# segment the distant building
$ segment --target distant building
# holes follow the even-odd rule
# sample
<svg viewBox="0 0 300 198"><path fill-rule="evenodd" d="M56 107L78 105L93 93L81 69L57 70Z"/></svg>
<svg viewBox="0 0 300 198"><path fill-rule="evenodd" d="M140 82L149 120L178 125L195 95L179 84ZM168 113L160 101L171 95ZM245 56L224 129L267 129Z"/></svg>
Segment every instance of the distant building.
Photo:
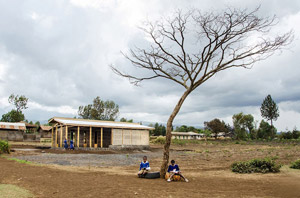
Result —
<svg viewBox="0 0 300 198"><path fill-rule="evenodd" d="M51 138L52 136L52 126L50 126L40 125L38 131L40 135L40 138Z"/></svg>
<svg viewBox="0 0 300 198"><path fill-rule="evenodd" d="M200 139L204 137L204 134L201 134L193 132L171 132L172 136L172 139Z"/></svg>
<svg viewBox="0 0 300 198"><path fill-rule="evenodd" d="M52 147L63 147L63 143L66 138L68 142L72 139L75 147L99 148L116 147L149 147L149 131L154 129L154 128L134 123L123 122L107 121L96 120L80 119L64 118L55 117L49 120L52 125Z"/></svg>
<svg viewBox="0 0 300 198"><path fill-rule="evenodd" d="M4 122L0 122L0 139L8 141L23 141L23 135L26 129L26 127L25 123L18 123Z"/></svg>

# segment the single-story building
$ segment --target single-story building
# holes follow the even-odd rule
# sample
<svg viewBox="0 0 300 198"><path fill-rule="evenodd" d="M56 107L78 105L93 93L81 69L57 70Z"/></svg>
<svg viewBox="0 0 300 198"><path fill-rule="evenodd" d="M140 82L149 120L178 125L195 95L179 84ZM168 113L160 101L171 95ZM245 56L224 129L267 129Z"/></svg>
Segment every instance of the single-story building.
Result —
<svg viewBox="0 0 300 198"><path fill-rule="evenodd" d="M50 118L49 123L52 124L52 147L63 147L63 143L66 138L69 143L72 138L74 146L78 148L83 147L92 148L125 147L149 147L149 131L155 128L141 125L136 123L120 122L111 121L93 120L84 119L64 118L55 117L51 119Z"/></svg>
<svg viewBox="0 0 300 198"><path fill-rule="evenodd" d="M204 134L201 134L193 132L171 132L172 136L172 139L200 139L204 137Z"/></svg>
<svg viewBox="0 0 300 198"><path fill-rule="evenodd" d="M41 138L51 138L52 136L52 126L50 126L40 125L38 131L40 135Z"/></svg>
<svg viewBox="0 0 300 198"><path fill-rule="evenodd" d="M1 140L12 141L23 141L23 136L25 129L26 131L26 127L25 123L18 123L4 122L0 122L0 138Z"/></svg>

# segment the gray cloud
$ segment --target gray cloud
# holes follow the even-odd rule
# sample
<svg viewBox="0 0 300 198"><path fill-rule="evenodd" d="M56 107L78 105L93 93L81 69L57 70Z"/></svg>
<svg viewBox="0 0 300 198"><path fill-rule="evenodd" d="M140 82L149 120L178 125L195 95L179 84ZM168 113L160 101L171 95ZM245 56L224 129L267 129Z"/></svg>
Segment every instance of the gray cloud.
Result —
<svg viewBox="0 0 300 198"><path fill-rule="evenodd" d="M216 10L231 6L252 9L261 3L260 13L264 15L277 15L280 21L277 29L280 33L288 28L294 28L296 38L290 50L285 51L255 65L252 70L234 69L220 73L197 89L186 101L175 122L180 124L201 125L205 121L212 119L216 117L230 121L232 115L241 111L254 114L260 120L259 107L266 94L271 94L280 107L285 117L278 121L279 128L292 127L288 117L300 126L300 109L296 107L300 100L299 68L297 55L300 51L299 44L300 27L296 22L300 19L300 2L294 1L265 0L243 1L223 0L216 3L208 0L200 0L184 1L180 0L148 1L132 0L124 2L120 1L102 1L90 4L86 1L75 4L70 1L21 1L15 0L7 1L1 0L0 5L0 86L0 114L10 111L11 106L5 105L3 101L12 93L24 94L39 106L33 106L25 111L26 118L30 120L46 120L53 116L75 116L78 106L91 103L93 98L99 96L105 100L110 98L120 105L121 115L139 121L166 122L169 115L184 90L177 85L164 79L142 83L141 87L132 86L128 81L117 76L110 70L109 65L113 64L130 72L137 72L121 54L120 51L126 52L132 46L147 46L148 42L137 27L143 20L148 19L152 20L159 19L162 13L167 14L177 9L200 8L205 11L211 9Z"/></svg>

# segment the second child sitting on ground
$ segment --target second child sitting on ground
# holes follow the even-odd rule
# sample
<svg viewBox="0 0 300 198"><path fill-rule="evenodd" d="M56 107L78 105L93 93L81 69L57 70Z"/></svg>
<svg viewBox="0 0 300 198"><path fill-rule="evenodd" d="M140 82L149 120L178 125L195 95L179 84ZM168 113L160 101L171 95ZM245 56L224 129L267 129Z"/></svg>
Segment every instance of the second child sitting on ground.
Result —
<svg viewBox="0 0 300 198"><path fill-rule="evenodd" d="M168 170L167 172L171 175L170 176L167 181L170 182L171 182L172 179L174 175L178 175L183 178L187 183L188 181L189 180L185 178L181 173L178 165L174 163L176 162L173 160L171 160L171 165L169 165Z"/></svg>
<svg viewBox="0 0 300 198"><path fill-rule="evenodd" d="M148 161L147 160L147 156L145 156L144 155L143 160L140 164L139 172L138 173L138 177L145 177L145 176L148 172L150 170L150 166Z"/></svg>

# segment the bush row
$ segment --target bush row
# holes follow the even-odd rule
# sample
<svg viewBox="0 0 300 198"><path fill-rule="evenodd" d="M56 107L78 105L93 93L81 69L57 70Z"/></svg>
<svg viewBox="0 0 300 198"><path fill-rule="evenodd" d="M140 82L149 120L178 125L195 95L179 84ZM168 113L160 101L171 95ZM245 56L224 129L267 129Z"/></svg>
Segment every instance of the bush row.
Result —
<svg viewBox="0 0 300 198"><path fill-rule="evenodd" d="M296 169L300 169L300 159L298 161L297 159L294 163L293 161L290 167L290 168Z"/></svg>
<svg viewBox="0 0 300 198"><path fill-rule="evenodd" d="M231 168L233 172L242 173L265 173L272 172L274 173L279 172L282 165L278 164L271 158L266 158L262 159L255 159L247 161L237 162L233 163L231 166Z"/></svg>

